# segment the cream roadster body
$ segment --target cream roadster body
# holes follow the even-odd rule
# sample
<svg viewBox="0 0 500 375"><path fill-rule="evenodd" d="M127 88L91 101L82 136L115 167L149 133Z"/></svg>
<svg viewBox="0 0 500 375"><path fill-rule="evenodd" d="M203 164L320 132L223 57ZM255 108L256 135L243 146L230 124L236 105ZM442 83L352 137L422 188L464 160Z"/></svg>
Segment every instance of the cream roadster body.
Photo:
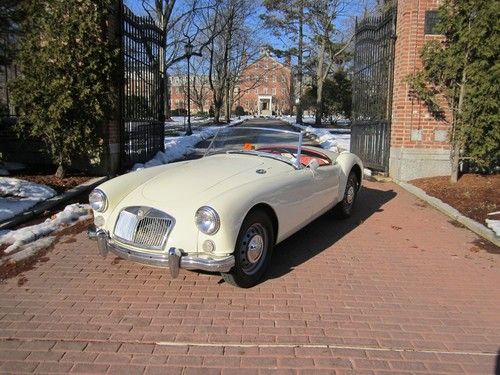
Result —
<svg viewBox="0 0 500 375"><path fill-rule="evenodd" d="M94 212L95 227L89 228L89 236L97 240L101 255L106 256L109 250L120 257L155 266L168 266L173 277L177 276L180 268L221 272L228 282L243 287L254 286L263 275L270 259L273 246L290 236L327 211L335 209L340 216L349 216L362 180L363 167L359 158L350 152L335 153L311 146L304 146L301 133L259 128L224 129L215 139L205 157L132 172L106 182L93 191L89 199Z"/></svg>

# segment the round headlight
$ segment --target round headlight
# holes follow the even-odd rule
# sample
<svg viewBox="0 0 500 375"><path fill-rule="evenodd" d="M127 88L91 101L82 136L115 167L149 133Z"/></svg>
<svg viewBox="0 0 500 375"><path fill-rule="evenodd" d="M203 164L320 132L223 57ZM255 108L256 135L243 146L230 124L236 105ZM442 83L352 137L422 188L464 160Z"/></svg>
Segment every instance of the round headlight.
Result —
<svg viewBox="0 0 500 375"><path fill-rule="evenodd" d="M195 222L198 229L202 232L206 234L211 235L215 234L219 229L220 225L220 221L219 216L215 210L211 207L203 206L198 209L195 215Z"/></svg>
<svg viewBox="0 0 500 375"><path fill-rule="evenodd" d="M104 212L107 208L107 198L105 194L100 190L99 189L95 189L90 193L89 198L89 203L92 209L98 212Z"/></svg>

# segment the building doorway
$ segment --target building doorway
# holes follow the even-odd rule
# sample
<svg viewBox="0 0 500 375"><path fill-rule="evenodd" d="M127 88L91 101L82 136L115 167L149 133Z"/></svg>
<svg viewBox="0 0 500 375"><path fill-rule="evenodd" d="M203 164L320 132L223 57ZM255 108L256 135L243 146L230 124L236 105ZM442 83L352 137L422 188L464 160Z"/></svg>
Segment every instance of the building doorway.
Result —
<svg viewBox="0 0 500 375"><path fill-rule="evenodd" d="M271 116L272 114L272 96L259 96L258 99L258 115L261 116Z"/></svg>

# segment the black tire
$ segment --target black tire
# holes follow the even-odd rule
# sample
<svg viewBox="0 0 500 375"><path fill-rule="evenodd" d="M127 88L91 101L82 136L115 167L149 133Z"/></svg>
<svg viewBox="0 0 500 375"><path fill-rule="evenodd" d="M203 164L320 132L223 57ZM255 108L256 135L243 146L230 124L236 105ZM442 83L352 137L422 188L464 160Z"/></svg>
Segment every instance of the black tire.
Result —
<svg viewBox="0 0 500 375"><path fill-rule="evenodd" d="M350 217L354 206L359 188L359 184L358 179L355 173L351 171L348 177L346 187L343 198L334 208L333 213L334 211L335 216L342 219Z"/></svg>
<svg viewBox="0 0 500 375"><path fill-rule="evenodd" d="M230 272L222 273L224 280L229 284L243 288L249 288L256 285L265 273L272 255L274 243L274 233L271 221L267 214L260 210L250 211L242 224L237 240L234 253L235 259L235 265Z"/></svg>

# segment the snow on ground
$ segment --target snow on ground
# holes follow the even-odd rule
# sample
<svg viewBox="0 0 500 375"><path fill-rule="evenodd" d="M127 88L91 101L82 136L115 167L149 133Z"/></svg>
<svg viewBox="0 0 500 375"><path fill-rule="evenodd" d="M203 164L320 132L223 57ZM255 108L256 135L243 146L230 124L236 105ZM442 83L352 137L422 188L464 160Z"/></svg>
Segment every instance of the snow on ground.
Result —
<svg viewBox="0 0 500 375"><path fill-rule="evenodd" d="M325 129L315 128L311 126L306 126L299 124L295 122L295 117L287 116L281 118L292 126L305 131L307 133L315 136L321 147L332 151L337 152L345 151L350 149L350 140L351 136L349 131L343 129L339 130L335 129L335 132L340 134L332 134L329 129Z"/></svg>
<svg viewBox="0 0 500 375"><path fill-rule="evenodd" d="M157 153L154 158L143 164L141 163L136 163L132 168L133 171L137 170L169 163L183 158L194 152L194 146L200 142L214 136L219 129L229 126L233 126L239 124L247 118L242 116L241 118L233 119L229 124L222 126L209 126L201 128L200 130L194 129L193 134L189 136L169 137L165 137L165 151Z"/></svg>
<svg viewBox="0 0 500 375"><path fill-rule="evenodd" d="M56 233L66 227L71 226L82 220L92 218L89 204L80 204L77 203L66 206L64 210L47 219L42 223L13 230L1 231L0 236L0 245L9 245L3 252L8 255L2 258L3 263L12 261L18 262L35 254L39 250L47 248L54 240L56 236L48 236Z"/></svg>
<svg viewBox="0 0 500 375"><path fill-rule="evenodd" d="M170 126L174 126L185 125L187 122L187 116L171 116L171 121L165 122L166 127ZM205 123L206 121L211 120L211 118L202 116L192 116L191 119L191 124L194 125Z"/></svg>
<svg viewBox="0 0 500 375"><path fill-rule="evenodd" d="M1 177L0 180L0 221L3 221L13 217L18 214L27 210L40 202L51 198L57 194L53 189L47 186L15 178Z"/></svg>
<svg viewBox="0 0 500 375"><path fill-rule="evenodd" d="M485 220L488 227L494 231L496 236L499 237L500 237L500 220L491 219L487 219ZM498 212L489 213L488 216L498 216L500 215L500 211L496 211Z"/></svg>

